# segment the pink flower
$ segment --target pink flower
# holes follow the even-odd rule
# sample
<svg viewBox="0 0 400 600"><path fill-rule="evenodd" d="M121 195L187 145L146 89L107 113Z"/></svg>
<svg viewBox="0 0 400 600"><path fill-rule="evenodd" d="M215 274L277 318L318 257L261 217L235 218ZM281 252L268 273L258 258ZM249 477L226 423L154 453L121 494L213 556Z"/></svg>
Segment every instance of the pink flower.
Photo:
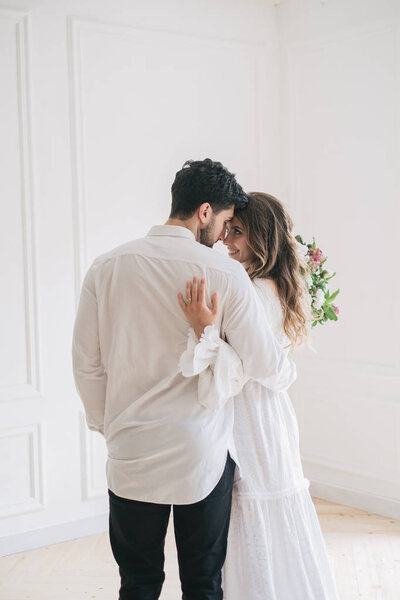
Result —
<svg viewBox="0 0 400 600"><path fill-rule="evenodd" d="M322 262L325 258L324 254L320 248L309 248L309 252L310 262L312 264L318 264Z"/></svg>
<svg viewBox="0 0 400 600"><path fill-rule="evenodd" d="M339 307L335 305L332 304L333 309L336 315L340 314L339 313Z"/></svg>

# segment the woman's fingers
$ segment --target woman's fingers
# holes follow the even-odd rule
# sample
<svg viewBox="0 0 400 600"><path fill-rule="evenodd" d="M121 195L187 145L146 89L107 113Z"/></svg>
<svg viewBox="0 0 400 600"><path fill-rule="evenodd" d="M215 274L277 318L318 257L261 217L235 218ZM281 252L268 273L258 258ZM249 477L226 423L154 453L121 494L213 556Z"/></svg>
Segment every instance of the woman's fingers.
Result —
<svg viewBox="0 0 400 600"><path fill-rule="evenodd" d="M206 292L206 281L205 277L202 277L201 280L199 290L199 302L202 304L206 304L205 296Z"/></svg>
<svg viewBox="0 0 400 600"><path fill-rule="evenodd" d="M178 301L181 308L184 313L186 314L186 304L184 300L183 296L181 292L179 292L178 295Z"/></svg>
<svg viewBox="0 0 400 600"><path fill-rule="evenodd" d="M211 312L215 317L218 313L218 294L216 291L212 296L211 300L212 304Z"/></svg>
<svg viewBox="0 0 400 600"><path fill-rule="evenodd" d="M191 281L187 281L186 284L186 302L191 302L192 300L192 285Z"/></svg>
<svg viewBox="0 0 400 600"><path fill-rule="evenodd" d="M188 280L186 283L186 298L180 291L178 294L178 300L181 308L186 316L199 314L199 311L205 312L203 310L209 311L215 317L218 315L218 294L216 291L211 298L211 311L208 307L206 297L206 288L207 284L205 276L201 278L200 283L198 278L195 274L192 281Z"/></svg>
<svg viewBox="0 0 400 600"><path fill-rule="evenodd" d="M198 300L198 281L197 276L194 276L193 278L192 291L192 302L197 302Z"/></svg>

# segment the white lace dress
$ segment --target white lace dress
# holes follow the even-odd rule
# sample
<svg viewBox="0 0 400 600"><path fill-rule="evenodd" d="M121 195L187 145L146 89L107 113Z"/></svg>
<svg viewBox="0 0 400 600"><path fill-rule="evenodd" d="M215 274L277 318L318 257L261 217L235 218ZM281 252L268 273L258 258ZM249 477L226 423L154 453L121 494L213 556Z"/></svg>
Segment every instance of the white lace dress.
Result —
<svg viewBox="0 0 400 600"><path fill-rule="evenodd" d="M227 556L223 573L224 600L338 600L337 593L317 515L308 489L309 481L304 477L300 457L297 418L287 392L274 392L253 381L248 381L234 399L235 423L233 436L240 464L241 478L234 486ZM207 327L199 343L191 329L187 350L181 357L182 373L187 376L199 373L199 399L208 410L219 410L221 404L214 406L216 388L228 390L226 396L236 393L243 382L241 363L232 349L220 339L216 327ZM279 300L268 283L261 279L254 282L269 318L274 334L284 347L289 343L282 326L282 313Z"/></svg>

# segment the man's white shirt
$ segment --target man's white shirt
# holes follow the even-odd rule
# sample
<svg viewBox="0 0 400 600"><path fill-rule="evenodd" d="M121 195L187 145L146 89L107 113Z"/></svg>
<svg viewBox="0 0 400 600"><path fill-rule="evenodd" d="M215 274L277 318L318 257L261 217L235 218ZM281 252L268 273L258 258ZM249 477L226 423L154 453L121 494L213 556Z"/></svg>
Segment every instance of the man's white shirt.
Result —
<svg viewBox="0 0 400 600"><path fill-rule="evenodd" d="M219 410L206 409L198 400L198 377L186 378L180 373L179 359L187 344L189 325L178 304L177 291L185 291L186 282L195 276L207 278L208 299L217 290L219 298L219 311L216 323L221 335L234 349L242 360L245 376L275 390L286 390L296 378L296 367L275 339L247 274L239 263L197 242L192 232L185 227L165 225L153 227L145 238L129 242L99 257L93 262L84 279L73 335L73 364L75 381L84 405L88 427L105 435L108 450L107 479L109 488L120 497L142 501L165 504L190 504L205 498L217 484L223 472L228 450L238 463L232 436L233 422L233 402L229 401Z"/></svg>

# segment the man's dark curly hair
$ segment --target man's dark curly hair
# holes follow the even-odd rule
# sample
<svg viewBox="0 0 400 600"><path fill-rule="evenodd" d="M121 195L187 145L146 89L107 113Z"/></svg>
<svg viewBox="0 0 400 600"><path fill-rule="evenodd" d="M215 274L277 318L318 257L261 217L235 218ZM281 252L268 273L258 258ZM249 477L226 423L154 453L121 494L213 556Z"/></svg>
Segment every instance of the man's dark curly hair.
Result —
<svg viewBox="0 0 400 600"><path fill-rule="evenodd" d="M177 173L171 189L172 193L172 200L170 218L178 218L183 219L190 218L201 204L207 202L211 205L213 212L217 213L234 205L235 208L244 208L248 202L248 198L242 188L237 182L234 174L230 172L219 162L207 158L201 161L188 160Z"/></svg>

